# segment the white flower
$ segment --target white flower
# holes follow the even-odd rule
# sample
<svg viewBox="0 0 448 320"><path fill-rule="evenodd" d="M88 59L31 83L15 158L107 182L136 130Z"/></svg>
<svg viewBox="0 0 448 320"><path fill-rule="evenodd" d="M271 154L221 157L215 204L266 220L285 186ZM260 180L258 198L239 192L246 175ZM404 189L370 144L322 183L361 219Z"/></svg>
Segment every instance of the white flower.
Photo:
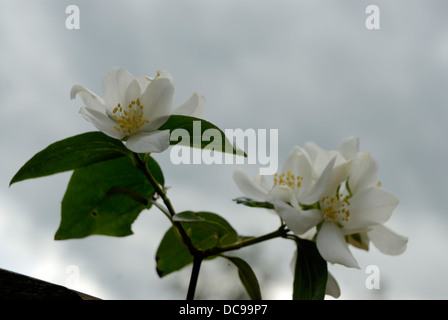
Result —
<svg viewBox="0 0 448 320"><path fill-rule="evenodd" d="M337 151L325 151L313 143L306 143L301 153L307 160L300 163L297 161L290 167L295 167L296 171L306 172L307 180L314 182L313 187L302 190L306 194L290 199L278 197L271 199L277 213L284 221L288 228L296 234L301 236L309 232L322 221L322 214L317 204L323 196L335 188L347 177L352 162L347 160Z"/></svg>
<svg viewBox="0 0 448 320"><path fill-rule="evenodd" d="M234 172L234 180L241 191L252 200L259 201L275 202L279 200L292 203L296 205L300 203L305 204L311 204L317 201L325 190L326 184L331 172L321 175L318 179L314 179L313 172L309 157L304 150L296 146L288 156L280 172L275 174L273 180L272 186L267 182L264 175L257 174L252 181L243 170L238 168Z"/></svg>
<svg viewBox="0 0 448 320"><path fill-rule="evenodd" d="M346 180L341 183L341 185L329 192L321 198L320 203L322 223L318 232L316 243L319 251L323 258L329 262L342 264L346 266L359 268L358 263L349 250L345 236L356 234L373 232L373 237L377 233L386 230L383 225L391 216L393 211L400 201L396 196L376 185L377 181L378 163L369 153L358 153L354 158L350 173ZM400 246L399 241L389 243L393 246Z"/></svg>
<svg viewBox="0 0 448 320"><path fill-rule="evenodd" d="M311 205L317 202L323 195L331 178L334 160L330 160L319 176L315 178L309 156L306 151L296 146L288 156L280 172L274 175L273 185L270 186L263 175L256 175L255 179L251 180L243 170L237 168L234 172L234 180L241 191L252 200L271 203L275 206L276 211L290 229L298 234L303 234L316 225L321 219L317 208L298 213L302 205Z"/></svg>
<svg viewBox="0 0 448 320"><path fill-rule="evenodd" d="M70 95L73 100L78 94L86 105L80 109L81 115L98 129L109 136L126 142L127 148L135 152L142 153L162 152L170 146L169 130L158 130L172 114L184 115L197 117L201 115L205 102L204 97L195 92L187 101L175 108L173 106L174 89L172 75L165 71L158 71L156 78L150 78L145 76L135 77L123 68L112 67L104 77L102 87L104 99L96 95L88 89L78 85L72 87Z"/></svg>
<svg viewBox="0 0 448 320"><path fill-rule="evenodd" d="M321 181L320 191L311 194L319 197L316 204L301 201L292 197L278 197L273 201L275 209L291 231L300 236L317 229L316 245L323 258L329 262L337 263L350 267L360 268L349 249L346 238L352 243L351 235L358 238L365 246L370 241L383 252L389 254L401 254L406 248L407 238L399 235L391 231L383 225L388 220L399 201L397 197L379 186L377 178L378 170L378 165L375 159L368 153L359 153L359 139L350 138L343 141L337 150L327 151L322 149L313 143L306 143L302 151L308 156L309 162L312 166L312 174L315 181ZM308 164L304 166L307 172L310 170Z"/></svg>

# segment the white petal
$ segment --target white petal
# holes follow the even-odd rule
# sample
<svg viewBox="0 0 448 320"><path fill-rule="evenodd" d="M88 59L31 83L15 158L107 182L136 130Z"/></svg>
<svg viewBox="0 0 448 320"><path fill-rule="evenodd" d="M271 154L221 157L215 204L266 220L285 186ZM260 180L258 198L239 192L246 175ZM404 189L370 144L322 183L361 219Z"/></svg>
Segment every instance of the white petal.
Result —
<svg viewBox="0 0 448 320"><path fill-rule="evenodd" d="M172 76L168 71L162 70L158 70L157 75L153 80L158 79L165 79L169 80L173 85L174 83L174 81Z"/></svg>
<svg viewBox="0 0 448 320"><path fill-rule="evenodd" d="M282 172L286 172L290 170L293 175L299 175L299 171L301 168L302 161L306 164L307 160L303 155L301 152L301 149L297 146L295 146L287 157L284 163L282 168ZM311 167L311 164L308 163L308 166Z"/></svg>
<svg viewBox="0 0 448 320"><path fill-rule="evenodd" d="M268 193L267 197L267 201L272 203L276 201L280 201L288 203L292 203L297 209L299 207L297 199L294 192L290 187L282 185L278 186L276 186L271 189Z"/></svg>
<svg viewBox="0 0 448 320"><path fill-rule="evenodd" d="M326 290L325 294L333 296L334 298L338 298L340 295L340 288L336 280L332 275L329 271L327 281Z"/></svg>
<svg viewBox="0 0 448 320"><path fill-rule="evenodd" d="M352 166L349 178L348 178L350 190L354 193L361 189L374 186L378 182L377 179L379 167L377 162L373 156L366 152L367 153L358 153L355 157Z"/></svg>
<svg viewBox="0 0 448 320"><path fill-rule="evenodd" d="M313 163L315 162L317 157L319 153L323 152L323 148L322 150L316 143L312 142L306 142L304 145L303 149L306 151Z"/></svg>
<svg viewBox="0 0 448 320"><path fill-rule="evenodd" d="M92 123L95 127L107 135L113 138L122 140L121 139L125 137L122 133L114 129L117 124L106 115L102 113L95 110L82 107L80 110L80 114L88 121Z"/></svg>
<svg viewBox="0 0 448 320"><path fill-rule="evenodd" d="M305 151L297 146L295 146L284 162L281 173L287 173L289 170L294 177L299 177L303 178L301 187L297 189L299 193L303 190L308 188L312 182L313 170L308 156L304 153Z"/></svg>
<svg viewBox="0 0 448 320"><path fill-rule="evenodd" d="M318 234L316 243L319 251L322 257L327 261L331 263L338 263L344 265L348 267L356 268L360 268L357 262L350 251L343 235L338 226L332 222L324 222L321 227Z"/></svg>
<svg viewBox="0 0 448 320"><path fill-rule="evenodd" d="M319 210L303 210L294 208L286 203L277 200L274 204L275 209L277 213L284 221L290 230L299 235L303 234L318 224L322 220L322 216Z"/></svg>
<svg viewBox="0 0 448 320"><path fill-rule="evenodd" d="M260 186L263 190L266 190L266 192L271 189L271 187L268 183L265 177L265 175L260 175L262 174L257 173L254 178L254 180L253 180L255 184Z"/></svg>
<svg viewBox="0 0 448 320"><path fill-rule="evenodd" d="M182 115L194 117L201 117L204 109L205 107L205 97L201 95L198 93L194 93L189 99L175 108L173 114L180 115Z"/></svg>
<svg viewBox="0 0 448 320"><path fill-rule="evenodd" d="M173 103L174 87L171 81L166 78L156 78L150 82L145 91L142 93L140 101L143 108L143 118L149 120L149 123L142 128L143 131L153 131L159 128L168 118L168 116L172 114L173 108L172 101Z"/></svg>
<svg viewBox="0 0 448 320"><path fill-rule="evenodd" d="M246 173L240 168L236 168L233 174L234 180L240 191L253 200L258 201L266 201L268 191L260 184L258 184L251 180Z"/></svg>
<svg viewBox="0 0 448 320"><path fill-rule="evenodd" d="M352 161L347 161L338 165L337 163L338 159L336 157L336 162L333 168L332 173L330 180L327 185L326 192L325 190L325 195L335 196L336 194L337 189L342 182L348 177L352 165Z"/></svg>
<svg viewBox="0 0 448 320"><path fill-rule="evenodd" d="M338 147L338 151L342 154L342 156L348 160L353 159L354 159L358 152L360 152L360 139L355 137L350 137L348 138L343 140Z"/></svg>
<svg viewBox="0 0 448 320"><path fill-rule="evenodd" d="M367 189L363 189L359 191L349 200L350 204L348 208L350 212L349 219L350 220L341 222L345 229L360 229L379 224L385 223L391 216L393 211L400 201L395 195L381 188L373 187Z"/></svg>
<svg viewBox="0 0 448 320"><path fill-rule="evenodd" d="M299 200L302 204L312 204L316 202L321 199L328 187L328 185L332 176L333 167L335 162L335 157L329 163L313 186L307 191L307 193L302 196Z"/></svg>
<svg viewBox="0 0 448 320"><path fill-rule="evenodd" d="M126 142L126 147L132 151L138 153L158 153L162 152L168 148L170 144L169 136L170 134L168 129L163 131L141 132L130 136Z"/></svg>
<svg viewBox="0 0 448 320"><path fill-rule="evenodd" d="M397 234L389 229L383 225L371 226L369 233L367 233L370 239L373 243L382 253L390 255L400 255L406 250L407 246L408 238Z"/></svg>
<svg viewBox="0 0 448 320"><path fill-rule="evenodd" d="M140 86L140 91L143 92L144 92L149 84L149 83L153 80L146 76L137 76L136 79Z"/></svg>
<svg viewBox="0 0 448 320"><path fill-rule="evenodd" d="M80 96L83 102L87 108L106 114L106 106L104 100L88 89L84 87L79 85L76 85L72 87L70 94L70 99L74 99L77 95Z"/></svg>
<svg viewBox="0 0 448 320"><path fill-rule="evenodd" d="M103 92L103 96L107 106L108 106L110 113L119 103L123 104L125 101L125 96L129 85L135 78L133 75L123 68L111 67L103 78L102 88Z"/></svg>
<svg viewBox="0 0 448 320"><path fill-rule="evenodd" d="M122 107L125 107L129 105L133 101L135 102L140 96L141 95L141 91L139 83L137 79L134 79L129 85L126 91L125 96L125 101L124 99L125 105Z"/></svg>

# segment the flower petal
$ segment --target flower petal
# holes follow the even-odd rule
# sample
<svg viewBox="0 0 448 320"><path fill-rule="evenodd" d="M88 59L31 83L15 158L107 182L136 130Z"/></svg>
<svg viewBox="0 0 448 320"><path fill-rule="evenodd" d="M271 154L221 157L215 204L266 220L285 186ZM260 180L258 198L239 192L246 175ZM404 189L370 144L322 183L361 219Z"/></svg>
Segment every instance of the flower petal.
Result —
<svg viewBox="0 0 448 320"><path fill-rule="evenodd" d="M269 191L266 199L267 201L272 203L276 201L280 201L288 203L291 203L294 207L298 208L299 206L298 201L294 192L293 189L288 186L280 185L279 186L275 186Z"/></svg>
<svg viewBox="0 0 448 320"><path fill-rule="evenodd" d="M349 185L350 189L352 193L356 193L358 190L374 186L377 182L378 173L379 167L377 162L373 156L366 152L367 153L358 153L355 157L352 166L349 178L348 177Z"/></svg>
<svg viewBox="0 0 448 320"><path fill-rule="evenodd" d="M204 109L205 107L205 97L195 92L188 100L181 104L176 107L175 108L173 114L178 115L182 115L194 117L201 117Z"/></svg>
<svg viewBox="0 0 448 320"><path fill-rule="evenodd" d="M256 201L266 201L268 190L266 190L264 184L259 184L251 180L246 173L240 168L236 168L233 174L234 180L241 192L242 192L248 197Z"/></svg>
<svg viewBox="0 0 448 320"><path fill-rule="evenodd" d="M267 191L271 189L271 187L268 183L265 177L265 175L260 175L262 174L257 173L254 178L253 180L256 185L259 185L262 189Z"/></svg>
<svg viewBox="0 0 448 320"><path fill-rule="evenodd" d="M144 92L149 84L152 80L152 79L147 76L137 76L136 79L140 86L140 91L143 92Z"/></svg>
<svg viewBox="0 0 448 320"><path fill-rule="evenodd" d="M326 289L325 294L330 295L335 298L338 298L340 295L340 288L336 280L333 275L329 272L328 271L328 275Z"/></svg>
<svg viewBox="0 0 448 320"><path fill-rule="evenodd" d="M143 108L143 118L149 121L142 129L142 131L153 131L158 129L168 118L172 114L173 108L172 101L173 103L174 87L172 81L168 78L156 78L150 82L145 91L142 93L140 101Z"/></svg>
<svg viewBox="0 0 448 320"><path fill-rule="evenodd" d="M104 100L88 89L84 87L79 85L76 85L72 87L70 94L70 98L73 99L78 95L80 96L86 108L94 110L101 113L106 114L106 106Z"/></svg>
<svg viewBox="0 0 448 320"><path fill-rule="evenodd" d="M408 238L397 234L389 229L383 225L377 225L371 227L369 232L367 233L369 238L373 243L382 253L390 255L400 255L406 250L407 246Z"/></svg>
<svg viewBox="0 0 448 320"><path fill-rule="evenodd" d="M120 132L114 129L117 124L111 119L106 115L102 113L95 110L84 107L82 107L79 112L86 120L90 122L98 129L107 135L113 138L121 140L125 136Z"/></svg>
<svg viewBox="0 0 448 320"><path fill-rule="evenodd" d="M348 176L352 165L352 161L347 161L338 165L338 163L337 165L338 160L336 157L336 161L332 171L331 177L327 185L326 191L324 193L327 195L333 196L336 195L336 192L338 188L341 184Z"/></svg>
<svg viewBox="0 0 448 320"><path fill-rule="evenodd" d="M333 167L336 159L334 157L328 164L312 187L299 199L302 204L312 204L320 200L324 193L327 189L329 182L332 176Z"/></svg>
<svg viewBox="0 0 448 320"><path fill-rule="evenodd" d="M289 171L295 177L299 177L303 178L301 183L301 187L297 189L299 191L308 189L312 181L312 177L313 173L311 164L308 157L305 153L305 151L297 146L295 146L284 162L281 173L286 173Z"/></svg>
<svg viewBox="0 0 448 320"><path fill-rule="evenodd" d="M166 79L170 81L173 85L174 81L172 76L168 71L162 70L158 70L157 75L153 80L158 79Z"/></svg>
<svg viewBox="0 0 448 320"><path fill-rule="evenodd" d="M370 226L385 223L391 216L393 211L400 201L395 195L381 188L375 187L370 187L372 188L363 189L354 194L352 198L349 199L350 204L348 208L350 212L350 215L348 221L341 221L341 223L345 229L355 229L359 230Z"/></svg>
<svg viewBox="0 0 448 320"><path fill-rule="evenodd" d="M273 203L276 211L278 215L282 218L290 230L299 235L303 234L318 224L322 220L322 216L319 210L303 210L294 208L288 204L281 201L277 201Z"/></svg>
<svg viewBox="0 0 448 320"><path fill-rule="evenodd" d="M112 113L113 109L120 103L122 104L125 103L125 98L126 92L130 83L136 78L124 68L112 67L103 78L102 88L103 92L103 97L105 101L108 108L108 113Z"/></svg>
<svg viewBox="0 0 448 320"><path fill-rule="evenodd" d="M317 242L316 240L317 247L322 257L327 261L331 263L338 263L344 265L348 267L356 268L360 268L358 263L350 251L343 235L338 226L332 222L327 221L323 223L317 237Z"/></svg>
<svg viewBox="0 0 448 320"><path fill-rule="evenodd" d="M126 142L126 147L132 151L138 153L158 153L162 152L168 148L170 144L169 138L170 134L169 130L164 130L162 131L144 132L140 132L129 137Z"/></svg>
<svg viewBox="0 0 448 320"><path fill-rule="evenodd" d="M133 100L134 102L139 98L141 94L141 90L140 85L137 79L134 79L129 85L126 91L124 100L125 104L123 107L130 105Z"/></svg>
<svg viewBox="0 0 448 320"><path fill-rule="evenodd" d="M350 137L348 138L343 140L338 147L338 150L345 159L349 160L354 159L358 152L360 152L360 139L355 137Z"/></svg>

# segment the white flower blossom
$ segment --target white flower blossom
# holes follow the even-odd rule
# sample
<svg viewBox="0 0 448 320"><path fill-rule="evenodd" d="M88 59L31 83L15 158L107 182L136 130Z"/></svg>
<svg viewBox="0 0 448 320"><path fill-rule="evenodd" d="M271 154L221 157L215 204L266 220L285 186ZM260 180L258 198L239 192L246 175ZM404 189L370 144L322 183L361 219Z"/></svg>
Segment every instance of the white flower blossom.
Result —
<svg viewBox="0 0 448 320"><path fill-rule="evenodd" d="M322 257L329 262L359 268L359 265L348 247L349 243L366 248L370 240L382 253L398 255L406 250L407 238L393 232L383 225L391 216L399 201L396 196L382 188L378 182L378 163L368 152L363 153L359 151L359 139L351 137L343 141L336 150L327 151L312 143L306 143L303 148L296 147L286 160L281 174L274 177L274 185L270 188L262 175L252 182L242 171L236 171L234 175L235 181L243 193L255 200L272 202L275 210L292 232L299 236L307 236L314 231L317 247Z"/></svg>
<svg viewBox="0 0 448 320"><path fill-rule="evenodd" d="M158 71L155 79L145 76L135 77L123 68L112 67L103 78L103 99L85 87L78 85L73 86L70 93L71 99L80 96L85 106L81 107L80 114L102 132L109 136L126 142L127 148L135 152L142 153L162 152L170 146L169 130L158 130L172 114L184 115L198 117L200 116L205 105L205 98L196 92L184 103L174 108L173 104L174 86L171 74L165 71Z"/></svg>
<svg viewBox="0 0 448 320"><path fill-rule="evenodd" d="M292 204L296 206L300 203L305 204L311 204L317 201L324 192L331 173L329 165L325 174L321 174L316 180L313 175L313 169L306 151L297 146L295 146L287 158L280 172L275 174L273 178L273 184L269 185L264 175L257 174L252 181L243 170L238 168L234 172L234 180L241 191L252 200L259 201L275 202L281 200Z"/></svg>
<svg viewBox="0 0 448 320"><path fill-rule="evenodd" d="M301 205L311 205L317 202L323 195L331 178L334 160L330 160L319 176L315 178L310 158L306 151L296 145L288 156L280 172L275 174L273 180L273 184L269 185L264 176L258 174L253 181L248 176L243 170L237 168L234 172L234 179L238 187L246 196L255 201L268 202L273 204L277 213L291 230L298 234L303 234L316 225L321 219L317 208L310 209L306 211L301 211ZM302 214L297 214L299 210Z"/></svg>
<svg viewBox="0 0 448 320"><path fill-rule="evenodd" d="M378 162L367 152L363 153L359 152L359 139L350 138L343 141L337 150L339 163L351 164L344 169L335 174L337 170L333 170L333 175L324 196L319 201L321 219L316 241L318 249L323 258L329 262L342 264L346 266L359 268L358 263L349 250L346 239L347 236L354 235L360 238L360 247L367 244L370 239L382 252L389 254L401 254L406 248L407 238L393 232L383 225L391 216L393 211L400 201L396 196L380 187L377 179L378 175ZM321 150L315 145L309 145L304 148L312 155L316 164L322 166L323 159L328 159L328 151ZM315 170L319 173L319 166Z"/></svg>

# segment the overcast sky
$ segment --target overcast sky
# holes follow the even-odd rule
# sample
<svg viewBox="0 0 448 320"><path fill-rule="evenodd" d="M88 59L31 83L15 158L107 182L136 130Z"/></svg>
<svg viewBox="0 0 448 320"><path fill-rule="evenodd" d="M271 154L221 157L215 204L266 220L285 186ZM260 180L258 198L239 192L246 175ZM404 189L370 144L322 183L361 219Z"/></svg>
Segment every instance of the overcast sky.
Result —
<svg viewBox="0 0 448 320"><path fill-rule="evenodd" d="M448 3L434 0L416 1L271 1L266 0L110 1L2 0L0 6L0 149L0 267L66 286L72 265L79 269L79 280L68 284L78 290L107 299L183 299L186 293L190 268L159 280L155 270L155 251L170 222L157 210L143 211L133 226L134 235L124 238L94 236L79 240L55 241L53 237L60 223L60 204L71 173L20 182L8 188L10 179L29 158L53 142L96 129L79 115L80 100L69 100L70 88L77 83L101 95L101 79L111 66L123 66L135 75L155 75L158 70L167 70L174 76L175 104L181 103L197 90L207 98L207 106L203 117L224 129L278 129L280 166L293 146L312 140L324 148L333 149L346 137L355 136L361 139L361 150L370 152L380 163L379 177L383 187L400 197L400 203L387 225L396 232L409 237L408 250L399 257L385 256L373 248L368 252L352 249L361 266L360 270L329 266L342 289L341 299L446 299L448 226L446 199L448 115ZM242 195L231 178L236 165L173 165L166 153L155 156L164 171L175 210L208 210L222 214L241 234L260 235L278 228L278 219L269 212L236 205L231 199ZM250 261L261 282L264 297L272 299L290 299L292 276L289 266L295 248L287 241L277 240L241 250L238 254ZM204 264L200 279L199 296L219 299L238 296L240 287L235 270L225 262L216 260ZM374 3L380 8L380 30L367 30L365 7ZM368 290L365 285L368 265L377 265L381 272L381 290ZM80 10L80 30L66 29L66 6L76 4ZM231 276L221 290L216 290L213 280L221 283L227 273ZM244 165L250 176L258 170L257 165ZM219 270L220 276L214 280L214 270Z"/></svg>

